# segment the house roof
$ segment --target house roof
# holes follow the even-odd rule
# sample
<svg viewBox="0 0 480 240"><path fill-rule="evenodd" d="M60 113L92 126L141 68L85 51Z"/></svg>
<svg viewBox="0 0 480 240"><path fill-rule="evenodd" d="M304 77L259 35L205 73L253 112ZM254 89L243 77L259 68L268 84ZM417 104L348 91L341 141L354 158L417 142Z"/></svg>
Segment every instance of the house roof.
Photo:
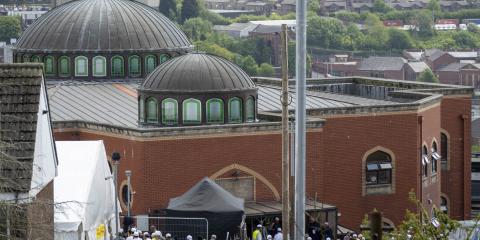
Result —
<svg viewBox="0 0 480 240"><path fill-rule="evenodd" d="M449 54L455 58L462 59L474 59L478 57L478 52L474 51L467 51L459 52L461 51L457 51L453 52L448 52Z"/></svg>
<svg viewBox="0 0 480 240"><path fill-rule="evenodd" d="M461 68L468 64L469 63L451 63L435 71L446 72L456 72L460 71Z"/></svg>
<svg viewBox="0 0 480 240"><path fill-rule="evenodd" d="M369 71L369 70L376 71L400 70L402 69L404 65L407 61L404 58L400 57L369 57L367 58L362 60L359 65L358 70Z"/></svg>
<svg viewBox="0 0 480 240"><path fill-rule="evenodd" d="M429 67L425 62L409 62L408 64L413 71L417 73L419 73L425 71L425 70L430 68Z"/></svg>
<svg viewBox="0 0 480 240"><path fill-rule="evenodd" d="M1 143L0 167L1 171L0 178L0 192L25 192L29 191L32 177L32 168L34 156L36 134L37 128L37 116L39 109L41 90L43 80L41 64L0 64L0 135Z"/></svg>
<svg viewBox="0 0 480 240"><path fill-rule="evenodd" d="M435 50L430 53L432 54L426 55L427 57L430 61L434 61L436 60L445 54L447 54L446 52L436 49Z"/></svg>

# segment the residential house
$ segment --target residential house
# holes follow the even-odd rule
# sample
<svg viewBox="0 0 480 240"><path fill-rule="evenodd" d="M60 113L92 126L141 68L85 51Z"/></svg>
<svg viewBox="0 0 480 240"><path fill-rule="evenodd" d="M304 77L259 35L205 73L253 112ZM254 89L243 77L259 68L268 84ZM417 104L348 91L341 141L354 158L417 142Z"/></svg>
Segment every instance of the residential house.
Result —
<svg viewBox="0 0 480 240"><path fill-rule="evenodd" d="M323 6L326 11L326 12L330 13L339 12L337 11L342 11L346 10L347 4L345 1L328 1L324 3Z"/></svg>
<svg viewBox="0 0 480 240"><path fill-rule="evenodd" d="M421 62L409 62L406 64L405 65L404 71L405 75L405 80L407 80L416 81L418 76L423 72L428 69L430 69L426 63L419 61Z"/></svg>
<svg viewBox="0 0 480 240"><path fill-rule="evenodd" d="M425 51L425 61L433 71L437 71L436 70L448 65L452 63L459 62L457 59L447 52L441 51L443 50L434 49L433 50Z"/></svg>
<svg viewBox="0 0 480 240"><path fill-rule="evenodd" d="M381 78L385 78L403 80L405 79L404 67L407 60L401 57L369 57L362 60L359 64L355 75Z"/></svg>
<svg viewBox="0 0 480 240"><path fill-rule="evenodd" d="M286 14L290 12L295 12L296 10L296 1L294 0L283 0L282 2L278 4L277 11L282 14Z"/></svg>
<svg viewBox="0 0 480 240"><path fill-rule="evenodd" d="M233 23L227 26L221 25L215 25L212 29L218 32L222 32L227 34L233 37L248 37L250 32L254 30L257 26L257 25L250 22L246 22L248 23Z"/></svg>

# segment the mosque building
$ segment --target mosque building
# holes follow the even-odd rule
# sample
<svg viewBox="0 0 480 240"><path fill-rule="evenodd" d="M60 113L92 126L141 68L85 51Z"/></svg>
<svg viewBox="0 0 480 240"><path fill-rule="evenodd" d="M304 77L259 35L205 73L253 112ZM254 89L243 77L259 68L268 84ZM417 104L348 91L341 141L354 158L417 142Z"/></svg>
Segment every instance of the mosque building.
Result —
<svg viewBox="0 0 480 240"><path fill-rule="evenodd" d="M172 22L157 11L136 1L122 0L77 0L58 6L42 16L23 33L14 50L15 62L42 62L48 85L48 97L56 140L103 140L108 153L121 152L120 173L131 170L134 195L131 204L133 215L156 215L167 206L169 199L181 195L206 175L247 202L247 215L258 213L258 206L265 210L281 201L281 83L279 79L251 77L233 63L220 57L196 52L184 33ZM358 230L364 215L375 208L384 213L384 223L394 226L401 222L407 208L415 210L408 198L410 190L415 192L427 210L442 209L455 219L468 219L470 214L470 126L472 89L468 87L363 77L307 79L307 176L306 195L308 199L336 206L337 214L322 216L324 221L336 221L343 226ZM126 210L126 177L120 174L119 189L122 209ZM291 88L292 101L289 107L293 112L295 89Z"/></svg>

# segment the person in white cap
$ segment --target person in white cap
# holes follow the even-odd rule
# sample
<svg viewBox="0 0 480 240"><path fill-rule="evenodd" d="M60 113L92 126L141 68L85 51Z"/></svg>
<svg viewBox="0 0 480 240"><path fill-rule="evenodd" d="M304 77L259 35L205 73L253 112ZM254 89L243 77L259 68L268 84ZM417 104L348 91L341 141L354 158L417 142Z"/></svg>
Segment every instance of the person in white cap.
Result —
<svg viewBox="0 0 480 240"><path fill-rule="evenodd" d="M151 240L150 235L148 232L144 232L143 234L144 240Z"/></svg>
<svg viewBox="0 0 480 240"><path fill-rule="evenodd" d="M261 240L263 239L262 232L262 226L263 228L262 224L258 224L256 229L253 233L252 236L252 240Z"/></svg>
<svg viewBox="0 0 480 240"><path fill-rule="evenodd" d="M212 234L210 240L216 240L217 238L218 237L214 234Z"/></svg>
<svg viewBox="0 0 480 240"><path fill-rule="evenodd" d="M167 233L165 237L166 237L167 240L171 240L172 238L170 233Z"/></svg>
<svg viewBox="0 0 480 240"><path fill-rule="evenodd" d="M267 240L272 240L272 236L271 235L267 235Z"/></svg>
<svg viewBox="0 0 480 240"><path fill-rule="evenodd" d="M191 235L187 235L186 240L193 240L192 236Z"/></svg>
<svg viewBox="0 0 480 240"><path fill-rule="evenodd" d="M312 240L312 238L311 237L307 237L307 240Z"/></svg>
<svg viewBox="0 0 480 240"><path fill-rule="evenodd" d="M283 235L282 230L281 228L277 228L277 234L275 234L274 239L275 240L283 240Z"/></svg>
<svg viewBox="0 0 480 240"><path fill-rule="evenodd" d="M141 240L139 236L140 236L139 232L137 231L136 230L133 234L133 239L136 240Z"/></svg>

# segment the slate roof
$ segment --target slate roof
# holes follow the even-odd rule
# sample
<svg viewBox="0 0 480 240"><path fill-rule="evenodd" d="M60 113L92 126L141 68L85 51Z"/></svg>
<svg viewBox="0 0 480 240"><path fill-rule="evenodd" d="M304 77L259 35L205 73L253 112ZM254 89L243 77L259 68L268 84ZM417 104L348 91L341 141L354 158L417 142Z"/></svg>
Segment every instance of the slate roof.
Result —
<svg viewBox="0 0 480 240"><path fill-rule="evenodd" d="M435 71L446 72L459 72L461 68L468 64L469 63L451 63Z"/></svg>
<svg viewBox="0 0 480 240"><path fill-rule="evenodd" d="M426 53L427 58L431 61L434 61L439 58L445 54L446 54L446 52L436 49L432 50L428 55Z"/></svg>
<svg viewBox="0 0 480 240"><path fill-rule="evenodd" d="M25 192L30 190L35 143L37 122L37 114L39 110L39 104L41 89L41 85L43 81L41 64L0 64L0 138L1 142L0 149L0 192Z"/></svg>
<svg viewBox="0 0 480 240"><path fill-rule="evenodd" d="M449 54L455 58L464 59L474 59L478 57L478 53L475 51L468 51L466 52L448 52Z"/></svg>
<svg viewBox="0 0 480 240"><path fill-rule="evenodd" d="M22 34L16 45L16 49L39 51L91 51L150 50L172 48L190 48L191 44L186 36L173 22L156 10L136 1L122 0L78 0L61 5L44 14Z"/></svg>
<svg viewBox="0 0 480 240"><path fill-rule="evenodd" d="M359 65L358 70L365 71L387 71L391 70L395 71L397 70L401 70L406 62L407 62L404 58L400 57L369 57L367 58L362 60Z"/></svg>
<svg viewBox="0 0 480 240"><path fill-rule="evenodd" d="M427 69L429 69L429 66L424 62L409 62L408 64L413 71L417 73L420 73L426 70Z"/></svg>
<svg viewBox="0 0 480 240"><path fill-rule="evenodd" d="M157 91L206 92L204 91L224 91L239 90L254 89L255 85L249 76L240 67L229 61L223 58L207 54L199 53L191 53L171 59L158 67L147 77L141 86L141 89L145 89Z"/></svg>

